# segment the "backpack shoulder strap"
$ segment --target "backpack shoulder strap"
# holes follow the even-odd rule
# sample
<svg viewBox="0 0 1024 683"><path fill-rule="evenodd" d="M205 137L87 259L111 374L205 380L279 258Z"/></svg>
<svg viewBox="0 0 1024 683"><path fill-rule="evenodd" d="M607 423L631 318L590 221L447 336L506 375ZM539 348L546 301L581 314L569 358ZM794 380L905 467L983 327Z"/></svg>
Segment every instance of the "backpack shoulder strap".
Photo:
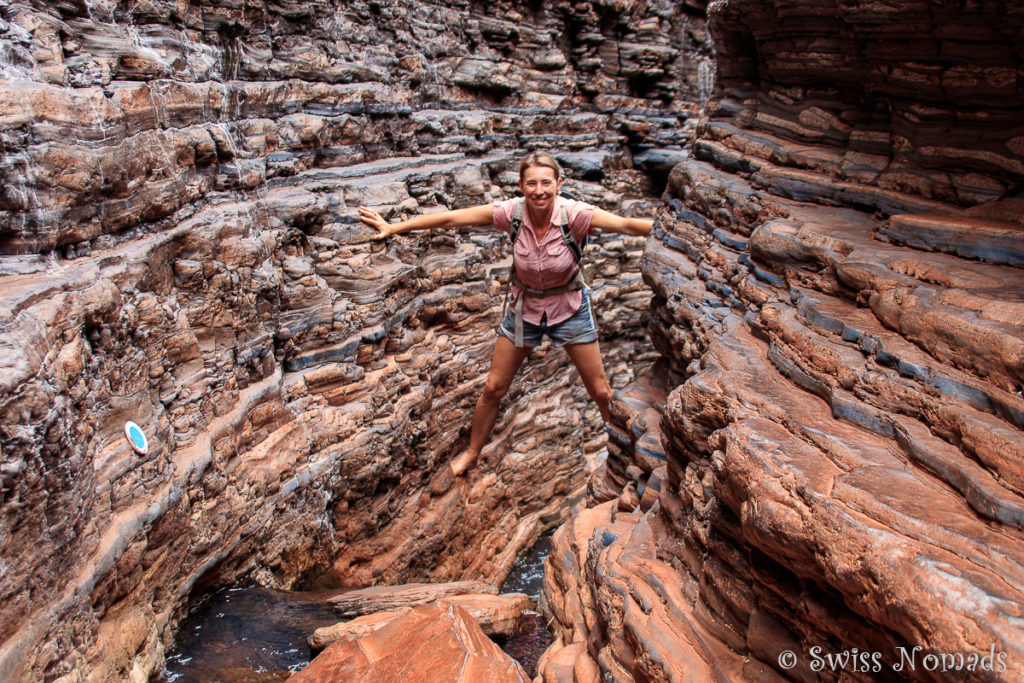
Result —
<svg viewBox="0 0 1024 683"><path fill-rule="evenodd" d="M510 234L511 242L514 246L522 226L523 218L523 213L525 205L525 198L518 198L514 206L513 212L510 218Z"/></svg>
<svg viewBox="0 0 1024 683"><path fill-rule="evenodd" d="M560 214L561 221L559 226L562 234L562 239L572 252L578 264L582 262L583 249L586 245L586 239L585 235L581 243L577 241L572 234L568 221L568 212L566 207L562 203Z"/></svg>

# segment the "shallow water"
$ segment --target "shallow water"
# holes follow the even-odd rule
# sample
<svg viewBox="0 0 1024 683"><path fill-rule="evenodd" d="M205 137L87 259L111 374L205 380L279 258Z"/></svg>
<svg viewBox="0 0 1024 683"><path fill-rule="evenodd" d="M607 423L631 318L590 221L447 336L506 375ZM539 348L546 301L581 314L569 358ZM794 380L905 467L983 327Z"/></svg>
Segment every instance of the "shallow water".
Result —
<svg viewBox="0 0 1024 683"><path fill-rule="evenodd" d="M174 683L258 683L283 680L309 663L313 655L305 639L317 628L347 620L338 617L323 599L328 593L308 594L279 591L253 586L222 589L199 606L182 622L171 654L167 658L167 681ZM518 660L531 676L538 659L552 640L539 613L526 613L522 618L515 634L498 643L508 654ZM544 560L550 550L551 533L547 533L525 554L516 560L508 577L499 590L503 593L522 592L537 600L542 586Z"/></svg>
<svg viewBox="0 0 1024 683"><path fill-rule="evenodd" d="M511 593L518 592L527 594L535 601L539 599L543 582L544 562L551 550L551 539L554 531L552 530L541 536L529 552L517 558L513 565L507 578L500 588L500 593Z"/></svg>
<svg viewBox="0 0 1024 683"><path fill-rule="evenodd" d="M310 662L311 652L305 638L316 629L342 621L323 600L312 600L299 594L254 587L222 589L197 608L181 625L172 655L167 658L167 680L176 683L233 683L275 681L284 679Z"/></svg>
<svg viewBox="0 0 1024 683"><path fill-rule="evenodd" d="M535 612L523 613L514 634L503 641L497 641L504 651L519 662L531 677L535 675L537 661L554 639L547 629L543 616ZM543 583L543 573L545 560L550 552L553 530L541 537L528 553L519 557L513 565L507 578L500 588L501 593L521 592L529 595L536 603L539 599Z"/></svg>

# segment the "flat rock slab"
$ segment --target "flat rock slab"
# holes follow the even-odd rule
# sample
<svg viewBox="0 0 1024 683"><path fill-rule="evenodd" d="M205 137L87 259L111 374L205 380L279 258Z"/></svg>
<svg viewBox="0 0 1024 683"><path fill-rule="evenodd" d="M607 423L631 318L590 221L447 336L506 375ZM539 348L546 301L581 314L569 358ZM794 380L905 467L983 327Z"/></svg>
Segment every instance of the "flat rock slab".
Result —
<svg viewBox="0 0 1024 683"><path fill-rule="evenodd" d="M464 609L470 614L487 636L511 636L522 613L531 606L530 597L521 593L499 595L487 594L467 594L450 596L440 600L438 604L454 604ZM310 647L316 650L322 649L339 639L348 638L363 638L413 610L412 606L404 608L363 615L350 621L316 629L308 640Z"/></svg>
<svg viewBox="0 0 1024 683"><path fill-rule="evenodd" d="M1015 223L983 217L973 217L931 214L899 214L890 217L887 225L880 231L881 235L898 244L904 244L920 249L939 251L967 258L983 260L1002 265L1024 266L1024 228Z"/></svg>
<svg viewBox="0 0 1024 683"><path fill-rule="evenodd" d="M374 632L362 637L352 637L336 641L317 657L304 669L288 680L298 683L349 681L436 681L477 683L482 681L526 683L529 679L519 664L505 653L487 637L466 610L450 602L416 607L389 621Z"/></svg>
<svg viewBox="0 0 1024 683"><path fill-rule="evenodd" d="M345 592L332 597L327 600L341 616L355 616L409 608L434 602L442 598L468 594L497 595L497 588L490 584L477 581L459 581L444 583L415 583L396 586L376 586Z"/></svg>
<svg viewBox="0 0 1024 683"><path fill-rule="evenodd" d="M338 623L330 626L318 628L308 637L307 641L311 649L315 651L323 650L336 641L344 639L360 639L370 635L384 626L410 612L413 608L397 609L359 616L351 621Z"/></svg>

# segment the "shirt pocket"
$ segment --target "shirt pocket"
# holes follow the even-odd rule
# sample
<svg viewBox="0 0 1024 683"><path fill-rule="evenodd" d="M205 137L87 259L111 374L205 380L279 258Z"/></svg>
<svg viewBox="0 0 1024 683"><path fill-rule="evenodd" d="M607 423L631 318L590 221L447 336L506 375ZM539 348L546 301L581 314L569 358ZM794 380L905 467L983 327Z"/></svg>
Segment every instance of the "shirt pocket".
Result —
<svg viewBox="0 0 1024 683"><path fill-rule="evenodd" d="M576 261L574 255L564 243L558 241L545 245L545 270L553 282L563 284L572 278L576 270Z"/></svg>
<svg viewBox="0 0 1024 683"><path fill-rule="evenodd" d="M513 248L513 254L514 262L525 267L534 267L537 260L537 255L533 253L529 246L523 243L525 242L521 240L516 242Z"/></svg>
<svg viewBox="0 0 1024 683"><path fill-rule="evenodd" d="M543 247L549 260L553 260L557 259L568 252L568 247L560 240L552 240Z"/></svg>

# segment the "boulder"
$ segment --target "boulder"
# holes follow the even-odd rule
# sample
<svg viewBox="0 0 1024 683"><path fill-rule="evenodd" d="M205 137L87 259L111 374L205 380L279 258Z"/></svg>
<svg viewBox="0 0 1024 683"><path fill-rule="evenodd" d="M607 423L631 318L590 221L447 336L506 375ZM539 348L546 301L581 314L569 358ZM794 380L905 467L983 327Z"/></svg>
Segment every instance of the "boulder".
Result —
<svg viewBox="0 0 1024 683"><path fill-rule="evenodd" d="M526 683L529 679L518 663L507 655L482 632L472 617L462 608L449 602L429 605L422 605L386 622L382 627L367 635L347 638L334 642L305 668L289 680L298 683L333 683L339 681L365 682L390 681L443 681L455 683Z"/></svg>

